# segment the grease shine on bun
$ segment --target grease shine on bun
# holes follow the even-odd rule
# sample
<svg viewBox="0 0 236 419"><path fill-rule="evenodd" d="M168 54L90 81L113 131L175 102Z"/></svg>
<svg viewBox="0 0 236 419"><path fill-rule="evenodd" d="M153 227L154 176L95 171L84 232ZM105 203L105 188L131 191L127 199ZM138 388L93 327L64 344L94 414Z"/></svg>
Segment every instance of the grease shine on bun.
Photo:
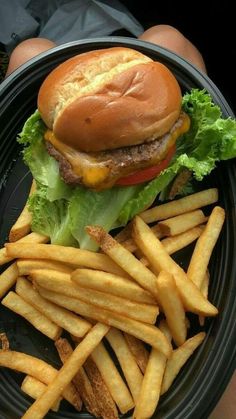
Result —
<svg viewBox="0 0 236 419"><path fill-rule="evenodd" d="M76 150L90 153L136 145L151 141L162 136L168 132L179 117L181 109L181 92L177 81L167 67L132 49L120 47L113 47L89 52L75 56L61 64L50 73L41 86L38 97L38 107L43 120L56 137L59 142Z"/></svg>

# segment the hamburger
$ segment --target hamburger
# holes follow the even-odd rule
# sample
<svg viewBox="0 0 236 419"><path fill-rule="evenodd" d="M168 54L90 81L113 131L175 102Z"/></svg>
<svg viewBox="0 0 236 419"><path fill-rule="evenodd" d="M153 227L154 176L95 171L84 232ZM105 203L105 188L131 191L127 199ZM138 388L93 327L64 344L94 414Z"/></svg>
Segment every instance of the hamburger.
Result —
<svg viewBox="0 0 236 419"><path fill-rule="evenodd" d="M209 94L205 90L194 89L182 95L179 84L172 72L164 65L130 48L114 47L84 53L74 56L58 66L45 78L38 92L37 109L26 122L17 140L23 145L23 157L30 170L37 185L36 191L29 200L29 208L32 214L32 230L50 237L52 243L76 246L96 251L97 246L85 232L86 225L100 225L107 231L126 225L133 217L151 205L156 198L167 199L174 184L178 183L177 194L185 194L193 190L195 180L200 181L214 169L217 161L236 157L236 122L231 118L223 119L219 107L214 104ZM187 186L175 181L185 173L191 173L193 180Z"/></svg>
<svg viewBox="0 0 236 419"><path fill-rule="evenodd" d="M117 185L132 185L152 179L167 167L174 153L176 139L190 128L189 117L181 110L182 98L180 87L175 77L166 66L132 49L120 47L116 47L77 55L58 66L44 81L39 91L38 100L38 108L42 118L48 128L45 134L47 151L59 162L60 172L65 182L72 185L81 184L88 188L99 191Z"/></svg>

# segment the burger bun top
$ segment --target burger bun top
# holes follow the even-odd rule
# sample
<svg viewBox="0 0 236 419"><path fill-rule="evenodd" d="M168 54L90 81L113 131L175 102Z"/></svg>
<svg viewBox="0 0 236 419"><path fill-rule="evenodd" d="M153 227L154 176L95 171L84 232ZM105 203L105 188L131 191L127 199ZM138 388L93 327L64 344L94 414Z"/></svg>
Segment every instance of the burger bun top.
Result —
<svg viewBox="0 0 236 419"><path fill-rule="evenodd" d="M167 67L132 49L119 47L97 50L74 56L55 68L44 81L40 89L38 97L38 108L45 123L54 133L59 142L80 151L93 152L118 148L143 143L162 136L169 131L179 116L181 108L181 91L177 80Z"/></svg>

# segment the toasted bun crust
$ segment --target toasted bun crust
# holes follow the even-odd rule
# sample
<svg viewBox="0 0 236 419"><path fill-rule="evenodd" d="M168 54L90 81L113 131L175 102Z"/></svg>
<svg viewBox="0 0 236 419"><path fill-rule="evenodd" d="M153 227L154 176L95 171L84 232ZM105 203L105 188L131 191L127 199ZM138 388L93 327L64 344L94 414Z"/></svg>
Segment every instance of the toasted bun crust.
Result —
<svg viewBox="0 0 236 419"><path fill-rule="evenodd" d="M140 144L158 137L168 132L179 116L181 108L181 92L177 81L167 67L134 50L120 47L109 48L109 49L93 51L76 56L66 61L49 74L41 86L38 97L38 107L42 117L47 126L52 129L60 142L79 150L88 152L119 148L125 146Z"/></svg>

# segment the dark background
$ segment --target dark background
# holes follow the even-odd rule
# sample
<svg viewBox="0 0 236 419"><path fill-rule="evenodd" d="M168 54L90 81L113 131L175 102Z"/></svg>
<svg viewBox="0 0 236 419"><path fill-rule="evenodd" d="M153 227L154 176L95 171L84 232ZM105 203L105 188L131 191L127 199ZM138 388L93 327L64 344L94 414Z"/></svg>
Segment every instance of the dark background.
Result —
<svg viewBox="0 0 236 419"><path fill-rule="evenodd" d="M157 24L168 24L175 27L179 30L197 47L202 54L207 67L208 75L222 92L228 102L236 113L235 77L236 69L236 20L234 16L233 6L234 2L226 0L218 1L197 0L193 1L175 1L145 0L139 3L135 0L124 0L122 2L146 29Z"/></svg>

